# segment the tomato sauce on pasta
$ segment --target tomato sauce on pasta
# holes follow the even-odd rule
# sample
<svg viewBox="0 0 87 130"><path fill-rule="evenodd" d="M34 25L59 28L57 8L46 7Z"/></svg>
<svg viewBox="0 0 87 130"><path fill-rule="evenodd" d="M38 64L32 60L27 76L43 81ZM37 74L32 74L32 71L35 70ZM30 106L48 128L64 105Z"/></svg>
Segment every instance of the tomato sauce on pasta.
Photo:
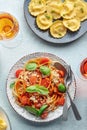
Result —
<svg viewBox="0 0 87 130"><path fill-rule="evenodd" d="M58 88L58 87L60 84L64 84L64 73L62 70L58 70L58 69L54 67L52 60L47 57L38 57L40 58L35 58L30 60L25 63L23 68L21 68L15 72L16 80L14 81L14 85L12 89L13 94L18 105L19 105L22 107L23 107L31 113L42 118L43 119L47 117L49 113L50 112L54 111L56 109L60 106L63 106L65 101L65 92L60 92Z"/></svg>

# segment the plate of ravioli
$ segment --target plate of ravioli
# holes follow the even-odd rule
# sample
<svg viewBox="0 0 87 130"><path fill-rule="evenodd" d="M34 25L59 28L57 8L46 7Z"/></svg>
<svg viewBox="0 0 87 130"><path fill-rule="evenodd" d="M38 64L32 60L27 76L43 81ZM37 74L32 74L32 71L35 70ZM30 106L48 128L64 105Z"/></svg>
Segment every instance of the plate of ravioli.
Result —
<svg viewBox="0 0 87 130"><path fill-rule="evenodd" d="M87 30L86 25L87 27L87 0L63 0L65 1L59 0L25 0L24 5L24 15L27 23L31 29L37 36L46 41L51 43L60 44L71 42L81 37Z"/></svg>
<svg viewBox="0 0 87 130"><path fill-rule="evenodd" d="M66 88L64 82L64 74L65 76L64 70L55 67L54 64L56 61L63 65L67 72L67 70L68 64L56 55L49 53L37 52L25 56L18 60L13 66L10 70L7 80L7 93L8 99L10 103L13 108L19 115L28 120L31 121L40 123L41 122L49 122L62 116L63 111L63 107L65 102ZM72 81L68 89L72 99L74 99L76 94L76 83L75 78L73 72L72 73ZM70 106L70 102L68 96L67 98L67 103L69 109Z"/></svg>

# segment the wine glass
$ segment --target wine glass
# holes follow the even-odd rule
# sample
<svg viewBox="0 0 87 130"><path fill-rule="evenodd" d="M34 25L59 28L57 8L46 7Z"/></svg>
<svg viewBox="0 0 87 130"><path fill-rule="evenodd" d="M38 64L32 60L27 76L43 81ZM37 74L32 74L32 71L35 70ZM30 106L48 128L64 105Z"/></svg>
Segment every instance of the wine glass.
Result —
<svg viewBox="0 0 87 130"><path fill-rule="evenodd" d="M83 59L80 63L78 69L78 76L83 80L87 80L87 57Z"/></svg>
<svg viewBox="0 0 87 130"><path fill-rule="evenodd" d="M19 24L17 20L14 16L9 13L5 12L0 12L0 42L3 46L8 48L12 48L16 47L22 43L22 33L20 29Z"/></svg>

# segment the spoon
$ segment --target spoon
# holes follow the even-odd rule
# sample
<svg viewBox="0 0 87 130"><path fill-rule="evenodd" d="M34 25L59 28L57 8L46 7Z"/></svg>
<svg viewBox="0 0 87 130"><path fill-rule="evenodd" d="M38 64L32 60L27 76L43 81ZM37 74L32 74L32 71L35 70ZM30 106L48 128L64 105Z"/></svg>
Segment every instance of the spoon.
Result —
<svg viewBox="0 0 87 130"><path fill-rule="evenodd" d="M78 110L71 97L68 91L68 88L72 81L72 76L71 72L72 74L71 67L69 66L67 66L67 71L64 66L58 62L55 62L54 65L58 70L63 70L63 71L65 75L64 74L65 79L64 77L65 80L64 80L66 87L66 92L70 100L71 105L74 115L77 120L81 120L81 117ZM63 117L66 121L67 119L67 113L68 109L67 105L67 101L66 100L63 108Z"/></svg>

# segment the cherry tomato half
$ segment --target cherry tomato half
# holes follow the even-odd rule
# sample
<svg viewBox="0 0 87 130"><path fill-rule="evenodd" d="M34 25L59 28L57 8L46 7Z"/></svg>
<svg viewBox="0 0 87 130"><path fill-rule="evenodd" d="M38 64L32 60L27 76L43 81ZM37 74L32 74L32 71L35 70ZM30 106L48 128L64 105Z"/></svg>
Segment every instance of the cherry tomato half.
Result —
<svg viewBox="0 0 87 130"><path fill-rule="evenodd" d="M30 78L29 76L30 85L31 83L32 85L36 83L38 80L37 76L32 76L32 74Z"/></svg>
<svg viewBox="0 0 87 130"><path fill-rule="evenodd" d="M58 105L63 106L65 102L65 98L64 97L60 97L56 103L55 105L57 106Z"/></svg>
<svg viewBox="0 0 87 130"><path fill-rule="evenodd" d="M49 62L50 61L49 58L46 57L42 57L40 60L40 64L44 64Z"/></svg>
<svg viewBox="0 0 87 130"><path fill-rule="evenodd" d="M20 69L16 70L15 75L17 79L19 75L23 70L23 69Z"/></svg>
<svg viewBox="0 0 87 130"><path fill-rule="evenodd" d="M27 105L31 106L32 105L31 101L30 101L28 96L26 92L25 94L19 97L19 101L20 101L22 105Z"/></svg>
<svg viewBox="0 0 87 130"><path fill-rule="evenodd" d="M33 72L35 73L31 73L29 76L29 81L31 85L38 84L40 83L41 79L41 74L38 72Z"/></svg>
<svg viewBox="0 0 87 130"><path fill-rule="evenodd" d="M28 97L24 96L23 95L20 99L20 101L22 104L23 105L27 105L28 103Z"/></svg>
<svg viewBox="0 0 87 130"><path fill-rule="evenodd" d="M42 105L41 103L35 103L35 108L40 109Z"/></svg>
<svg viewBox="0 0 87 130"><path fill-rule="evenodd" d="M41 86L42 85L46 87L48 87L50 83L50 79L48 78L43 78L41 82Z"/></svg>
<svg viewBox="0 0 87 130"><path fill-rule="evenodd" d="M64 71L60 70L59 71L59 75L60 73L61 77L64 77L65 75Z"/></svg>
<svg viewBox="0 0 87 130"><path fill-rule="evenodd" d="M48 114L48 112L43 112L41 116L42 120L43 119L47 118Z"/></svg>

